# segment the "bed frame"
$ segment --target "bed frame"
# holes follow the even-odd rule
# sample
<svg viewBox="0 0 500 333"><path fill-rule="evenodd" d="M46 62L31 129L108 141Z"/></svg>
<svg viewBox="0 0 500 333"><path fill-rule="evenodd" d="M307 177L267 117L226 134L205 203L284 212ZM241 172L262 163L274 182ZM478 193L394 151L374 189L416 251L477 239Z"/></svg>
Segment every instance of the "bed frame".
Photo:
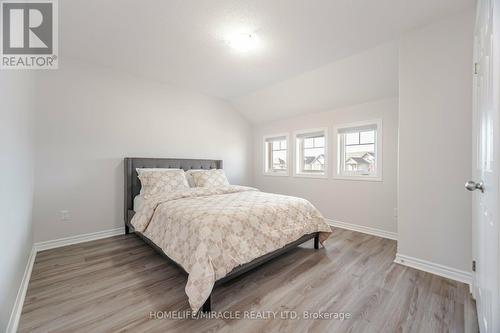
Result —
<svg viewBox="0 0 500 333"><path fill-rule="evenodd" d="M134 233L145 241L149 245L166 258L177 266L187 275L187 272L177 263L170 258L155 244L141 233L135 233L133 227L130 222L135 213L133 209L133 200L135 196L139 194L141 187L136 168L178 168L186 171L192 169L222 169L223 165L222 160L188 159L158 158L125 158L124 163L125 173L124 210L125 234ZM224 277L216 281L214 287L229 281L294 248L308 240L314 239L314 248L319 249L319 233L315 232L303 236L297 240L277 250L264 255L248 263L236 267ZM211 312L211 296L209 296L202 308L203 312Z"/></svg>

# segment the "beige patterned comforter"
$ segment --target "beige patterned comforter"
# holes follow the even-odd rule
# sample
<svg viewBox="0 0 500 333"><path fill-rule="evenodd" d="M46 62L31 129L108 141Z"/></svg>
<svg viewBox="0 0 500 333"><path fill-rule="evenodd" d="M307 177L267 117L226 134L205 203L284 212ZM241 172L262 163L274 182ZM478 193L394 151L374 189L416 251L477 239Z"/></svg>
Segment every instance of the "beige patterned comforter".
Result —
<svg viewBox="0 0 500 333"><path fill-rule="evenodd" d="M209 296L216 280L221 279L237 266L247 263L256 258L278 249L308 233L321 232L319 241L323 242L329 236L331 229L317 209L305 199L261 192L253 188L230 185L213 188L192 188L188 190L158 195L145 200L144 204L131 221L136 231L140 232L155 243L172 259L183 267L189 275L185 290L192 310L197 311Z"/></svg>

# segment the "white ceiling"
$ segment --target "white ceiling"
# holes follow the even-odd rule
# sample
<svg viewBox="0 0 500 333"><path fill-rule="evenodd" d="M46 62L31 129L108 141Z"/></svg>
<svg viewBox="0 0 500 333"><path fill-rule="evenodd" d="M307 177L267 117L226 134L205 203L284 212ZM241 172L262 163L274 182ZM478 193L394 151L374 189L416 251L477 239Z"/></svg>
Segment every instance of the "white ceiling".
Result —
<svg viewBox="0 0 500 333"><path fill-rule="evenodd" d="M474 0L237 0L122 0L118 1L88 0L59 1L60 15L61 57L70 56L182 87L196 90L210 95L233 100L264 87L396 38L404 31L422 25L447 14L473 5ZM223 36L243 29L256 32L264 44L258 53L236 54L223 41Z"/></svg>

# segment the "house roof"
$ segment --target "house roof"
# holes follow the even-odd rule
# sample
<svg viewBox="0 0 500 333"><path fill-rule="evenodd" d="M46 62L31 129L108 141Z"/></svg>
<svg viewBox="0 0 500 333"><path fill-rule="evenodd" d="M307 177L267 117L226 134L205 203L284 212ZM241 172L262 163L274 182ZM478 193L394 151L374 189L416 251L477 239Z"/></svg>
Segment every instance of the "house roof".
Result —
<svg viewBox="0 0 500 333"><path fill-rule="evenodd" d="M310 156L308 156L304 158L305 164L309 164L313 163L316 158L317 157Z"/></svg>
<svg viewBox="0 0 500 333"><path fill-rule="evenodd" d="M366 153L361 157L364 158L368 157L373 158L375 157L373 153L368 152Z"/></svg>
<svg viewBox="0 0 500 333"><path fill-rule="evenodd" d="M315 157L313 156L307 156L304 158L305 164L311 164L315 162L316 161L320 162L322 164L324 163L319 160L322 158L324 159L324 154L321 154Z"/></svg>
<svg viewBox="0 0 500 333"><path fill-rule="evenodd" d="M370 162L364 159L365 158L357 157L350 157L346 162L346 164L370 164Z"/></svg>

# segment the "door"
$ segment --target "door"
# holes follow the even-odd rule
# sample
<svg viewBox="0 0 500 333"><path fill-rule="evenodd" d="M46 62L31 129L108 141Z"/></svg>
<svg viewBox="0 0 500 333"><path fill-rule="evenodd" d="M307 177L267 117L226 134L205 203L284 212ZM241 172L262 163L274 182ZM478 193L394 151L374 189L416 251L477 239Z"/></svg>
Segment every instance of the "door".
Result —
<svg viewBox="0 0 500 333"><path fill-rule="evenodd" d="M500 0L478 0L474 38L474 64L473 101L473 181L467 182L466 187L472 191L473 213L473 260L475 260L475 272L473 276L473 294L476 299L478 319L481 332L500 332L500 309L499 280L500 276L499 231L499 159L500 155L499 144L499 108L500 86Z"/></svg>

